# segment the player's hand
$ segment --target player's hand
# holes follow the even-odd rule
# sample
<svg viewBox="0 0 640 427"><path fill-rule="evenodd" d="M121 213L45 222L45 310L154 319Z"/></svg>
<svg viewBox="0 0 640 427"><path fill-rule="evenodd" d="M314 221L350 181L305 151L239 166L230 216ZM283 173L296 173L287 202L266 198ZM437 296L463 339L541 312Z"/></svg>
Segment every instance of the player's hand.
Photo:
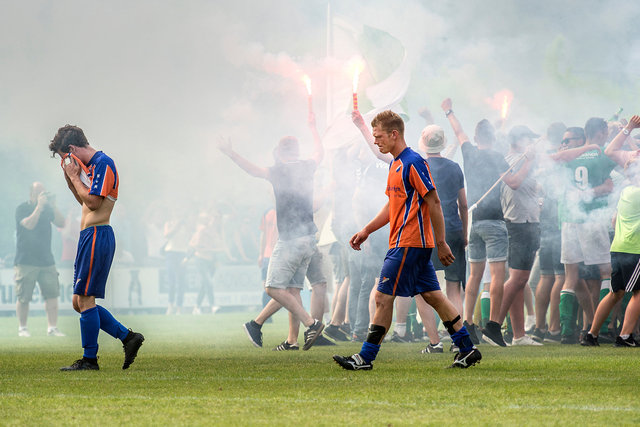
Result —
<svg viewBox="0 0 640 427"><path fill-rule="evenodd" d="M219 137L218 138L217 145L220 151L224 154L228 156L230 156L233 150L232 142L231 142L230 138L225 138L221 136Z"/></svg>
<svg viewBox="0 0 640 427"><path fill-rule="evenodd" d="M439 243L437 248L438 252L438 257L443 266L449 266L454 262L455 258L452 253L450 248L446 242L444 242L440 244Z"/></svg>
<svg viewBox="0 0 640 427"><path fill-rule="evenodd" d="M369 233L364 230L364 229L352 236L352 237L349 242L351 247L355 250L361 250L361 244L368 238L369 234Z"/></svg>
<svg viewBox="0 0 640 427"><path fill-rule="evenodd" d="M80 167L75 158L71 157L69 157L67 161L66 158L63 164L63 168L65 172L66 175L70 178L76 177L80 175L81 168Z"/></svg>
<svg viewBox="0 0 640 427"><path fill-rule="evenodd" d="M361 128L365 126L365 124L364 119L359 110L353 110L351 114L352 122L359 128Z"/></svg>
<svg viewBox="0 0 640 427"><path fill-rule="evenodd" d="M446 112L447 111L452 109L452 101L450 98L446 98L446 99L442 101L441 106L442 110Z"/></svg>

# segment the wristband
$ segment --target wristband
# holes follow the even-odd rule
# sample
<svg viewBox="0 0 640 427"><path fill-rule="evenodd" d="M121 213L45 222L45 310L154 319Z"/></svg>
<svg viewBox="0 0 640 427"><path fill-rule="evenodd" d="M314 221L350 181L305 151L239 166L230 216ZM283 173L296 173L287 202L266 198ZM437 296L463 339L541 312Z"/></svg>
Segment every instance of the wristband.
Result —
<svg viewBox="0 0 640 427"><path fill-rule="evenodd" d="M454 110L450 109L445 112L445 117L447 117L454 112L452 111Z"/></svg>
<svg viewBox="0 0 640 427"><path fill-rule="evenodd" d="M631 133L630 132L626 127L622 129L622 133L627 136Z"/></svg>

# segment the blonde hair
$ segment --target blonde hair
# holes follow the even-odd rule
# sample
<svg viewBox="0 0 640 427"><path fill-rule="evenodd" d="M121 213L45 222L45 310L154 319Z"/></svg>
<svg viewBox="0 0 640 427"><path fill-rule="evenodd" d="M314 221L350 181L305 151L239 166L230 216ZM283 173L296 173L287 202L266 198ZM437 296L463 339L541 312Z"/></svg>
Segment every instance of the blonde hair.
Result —
<svg viewBox="0 0 640 427"><path fill-rule="evenodd" d="M390 110L386 110L381 112L375 116L371 123L372 128L378 126L383 130L388 133L396 129L401 136L405 135L404 134L404 122L400 116L396 113Z"/></svg>

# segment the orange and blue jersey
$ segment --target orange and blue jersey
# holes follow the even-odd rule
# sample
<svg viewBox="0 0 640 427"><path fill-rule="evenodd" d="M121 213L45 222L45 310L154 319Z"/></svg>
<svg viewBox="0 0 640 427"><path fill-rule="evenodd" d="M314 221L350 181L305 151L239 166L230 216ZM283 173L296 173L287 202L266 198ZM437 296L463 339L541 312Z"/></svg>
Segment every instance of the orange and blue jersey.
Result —
<svg viewBox="0 0 640 427"><path fill-rule="evenodd" d="M389 198L389 213L390 229L389 248L434 248L434 241L428 207L424 199L427 193L435 189L427 162L417 153L408 147L390 164L386 193Z"/></svg>
<svg viewBox="0 0 640 427"><path fill-rule="evenodd" d="M119 178L114 161L108 156L101 151L97 151L86 166L87 168L87 174L90 181L90 187L89 194L105 197L110 200L116 201L118 196Z"/></svg>

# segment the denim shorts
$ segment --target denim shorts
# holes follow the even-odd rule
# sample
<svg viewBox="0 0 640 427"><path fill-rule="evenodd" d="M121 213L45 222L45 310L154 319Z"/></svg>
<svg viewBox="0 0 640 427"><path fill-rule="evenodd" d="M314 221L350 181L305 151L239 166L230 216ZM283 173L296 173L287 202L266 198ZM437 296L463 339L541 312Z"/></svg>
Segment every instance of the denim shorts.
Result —
<svg viewBox="0 0 640 427"><path fill-rule="evenodd" d="M480 220L472 223L469 240L469 262L499 262L507 260L508 250L508 239L506 226L504 220Z"/></svg>

